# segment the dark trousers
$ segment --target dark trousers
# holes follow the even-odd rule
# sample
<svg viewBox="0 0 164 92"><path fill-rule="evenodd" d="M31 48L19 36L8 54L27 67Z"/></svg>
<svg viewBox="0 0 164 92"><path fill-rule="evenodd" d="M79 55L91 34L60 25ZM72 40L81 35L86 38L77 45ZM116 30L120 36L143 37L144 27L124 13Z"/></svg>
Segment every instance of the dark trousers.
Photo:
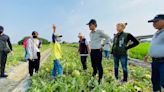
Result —
<svg viewBox="0 0 164 92"><path fill-rule="evenodd" d="M114 65L115 75L116 79L118 79L119 71L119 61L121 61L121 63L123 71L123 81L127 81L128 79L128 66L127 68L128 63L128 59L127 55L124 56L114 55Z"/></svg>
<svg viewBox="0 0 164 92"><path fill-rule="evenodd" d="M7 53L3 52L5 51L0 51L0 70L1 76L4 75L5 71L5 67L7 59Z"/></svg>
<svg viewBox="0 0 164 92"><path fill-rule="evenodd" d="M102 63L102 53L99 49L97 50L91 50L91 60L93 71L93 75L94 77L97 73L98 71L99 75L99 82L100 82L103 76L103 72Z"/></svg>
<svg viewBox="0 0 164 92"><path fill-rule="evenodd" d="M30 76L34 76L33 75L34 69L36 73L38 72L40 65L40 52L38 52L37 55L38 59L29 60L29 72Z"/></svg>
<svg viewBox="0 0 164 92"><path fill-rule="evenodd" d="M86 65L87 60L87 56L81 56L81 61L83 68L83 70L86 70L87 68L87 63Z"/></svg>
<svg viewBox="0 0 164 92"><path fill-rule="evenodd" d="M153 86L153 91L158 91L162 92L160 91L163 86L164 89L164 60L160 61L156 61L152 62L151 67L152 65L152 78L151 78Z"/></svg>

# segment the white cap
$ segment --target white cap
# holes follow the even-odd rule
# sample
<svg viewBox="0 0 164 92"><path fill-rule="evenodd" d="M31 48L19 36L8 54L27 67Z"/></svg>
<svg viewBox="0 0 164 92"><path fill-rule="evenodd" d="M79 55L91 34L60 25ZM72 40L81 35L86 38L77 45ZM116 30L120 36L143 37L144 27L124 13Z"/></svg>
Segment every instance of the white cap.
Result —
<svg viewBox="0 0 164 92"><path fill-rule="evenodd" d="M78 37L84 37L84 36L81 32L80 34L79 32Z"/></svg>

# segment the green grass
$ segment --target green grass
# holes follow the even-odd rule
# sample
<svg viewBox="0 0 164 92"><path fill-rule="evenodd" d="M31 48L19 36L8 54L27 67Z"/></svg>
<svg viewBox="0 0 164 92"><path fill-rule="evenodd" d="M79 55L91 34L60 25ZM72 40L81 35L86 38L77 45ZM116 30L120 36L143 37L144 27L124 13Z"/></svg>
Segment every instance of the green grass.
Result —
<svg viewBox="0 0 164 92"><path fill-rule="evenodd" d="M144 60L144 57L148 54L149 46L150 48L150 43L148 42L143 42L145 43L141 43L136 47L129 50L129 56L132 58L141 59L139 60Z"/></svg>
<svg viewBox="0 0 164 92"><path fill-rule="evenodd" d="M137 46L133 48L128 51L128 55L132 58L143 60L144 60L144 58L148 53L149 48L150 46L150 42L143 42L141 43ZM66 46L74 47L78 47L78 44L63 44ZM149 60L150 60L150 59L149 58Z"/></svg>
<svg viewBox="0 0 164 92"><path fill-rule="evenodd" d="M101 84L99 85L98 86L97 77L93 78L91 77L92 73L91 61L90 61L89 57L87 63L88 65L88 71L83 71L82 68L79 55L77 53L77 49L73 47L67 46L63 45L65 46L62 46L63 56L61 63L63 67L63 71L64 75L62 77L58 77L57 80L52 79L51 76L51 71L53 67L53 57L50 56L46 63L42 66L39 72L39 74L35 75L31 78L32 82L32 84L30 87L29 92L135 92L139 91L144 92L151 92L151 86L150 75L150 71L146 69L141 67L137 67L132 65L129 65L129 82L125 83L121 83L120 81L115 80L114 76L114 72L113 67L114 67L113 62L113 60L111 60L103 59L104 75L104 77ZM75 70L80 71L80 75L73 76L72 73ZM119 80L121 80L122 74L122 69L120 69L120 73Z"/></svg>

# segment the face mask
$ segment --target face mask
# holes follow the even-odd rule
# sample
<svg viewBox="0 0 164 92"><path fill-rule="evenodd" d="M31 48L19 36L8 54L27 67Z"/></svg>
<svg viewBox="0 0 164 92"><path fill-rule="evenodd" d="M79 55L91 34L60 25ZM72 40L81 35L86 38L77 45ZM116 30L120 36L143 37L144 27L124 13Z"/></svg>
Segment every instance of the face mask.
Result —
<svg viewBox="0 0 164 92"><path fill-rule="evenodd" d="M37 36L33 36L33 38L37 38Z"/></svg>

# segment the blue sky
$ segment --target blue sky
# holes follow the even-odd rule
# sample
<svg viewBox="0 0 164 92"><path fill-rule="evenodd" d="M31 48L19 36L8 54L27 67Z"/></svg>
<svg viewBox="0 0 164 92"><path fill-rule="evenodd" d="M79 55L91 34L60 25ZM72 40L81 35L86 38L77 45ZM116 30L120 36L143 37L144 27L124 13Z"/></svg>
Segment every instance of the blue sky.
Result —
<svg viewBox="0 0 164 92"><path fill-rule="evenodd" d="M51 40L52 29L52 25L54 22L57 26L57 33L62 34L63 36L62 40L64 40L70 42L75 41L73 42L78 41L77 34L80 32L84 33L87 39L88 38L89 40L89 34L90 30L88 28L85 24L92 18L97 20L98 24L98 29L102 29L103 30L112 37L114 33L116 33L115 27L116 23L121 22L128 22L128 25L125 31L131 33L136 36L141 35L153 34L155 32L152 26L152 24L148 24L147 21L148 20L152 18L157 14L159 14L164 13L164 0L0 0L0 25L4 26L5 30L5 33L9 35L11 39L12 43L15 43L23 37L31 34L32 31L38 31L40 36L45 38Z"/></svg>

